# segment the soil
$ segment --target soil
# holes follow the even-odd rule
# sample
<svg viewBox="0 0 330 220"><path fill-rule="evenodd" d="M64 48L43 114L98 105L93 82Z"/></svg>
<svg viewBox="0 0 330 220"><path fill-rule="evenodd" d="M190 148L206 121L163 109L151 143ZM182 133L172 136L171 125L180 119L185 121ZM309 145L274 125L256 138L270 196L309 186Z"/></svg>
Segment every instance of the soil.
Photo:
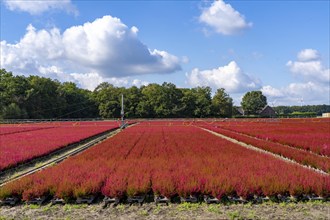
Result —
<svg viewBox="0 0 330 220"><path fill-rule="evenodd" d="M185 203L179 204L169 204L168 206L164 204L155 205L154 203L146 203L141 206L137 204L130 205L126 204L120 204L116 206L110 205L105 208L103 203L88 205L83 204L81 205L72 204L68 205L54 205L48 204L40 206L36 205L30 205L4 206L0 207L0 219L49 219L117 219L193 219L201 219L205 220L212 219L276 219L330 219L330 202L278 203L267 202L260 204L232 204L228 205L222 204L209 204L204 203L198 204Z"/></svg>

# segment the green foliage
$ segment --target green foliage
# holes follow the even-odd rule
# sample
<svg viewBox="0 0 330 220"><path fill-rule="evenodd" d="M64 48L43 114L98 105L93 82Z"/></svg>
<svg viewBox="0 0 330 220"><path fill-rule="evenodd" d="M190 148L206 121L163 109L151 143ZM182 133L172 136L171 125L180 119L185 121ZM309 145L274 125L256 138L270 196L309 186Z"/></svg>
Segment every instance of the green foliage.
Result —
<svg viewBox="0 0 330 220"><path fill-rule="evenodd" d="M316 115L322 115L322 113L330 112L330 105L306 105L302 106L280 106L274 107L274 110L280 115L284 116L288 116L292 113L295 112L299 112L303 113L310 112L316 113Z"/></svg>
<svg viewBox="0 0 330 220"><path fill-rule="evenodd" d="M316 117L317 115L317 113L315 112L298 112L297 111L287 114L279 114L279 117L294 118L301 118Z"/></svg>
<svg viewBox="0 0 330 220"><path fill-rule="evenodd" d="M212 100L212 104L213 112L215 116L226 117L232 117L233 111L233 100L225 91L225 89L221 88L222 89L218 89L214 96Z"/></svg>
<svg viewBox="0 0 330 220"><path fill-rule="evenodd" d="M0 69L0 98L1 102L0 109L0 118L5 119L22 119L59 118L71 118L98 117L96 104L92 97L92 92L78 88L73 82L60 84L58 81L47 78L36 76L31 76L27 77L21 76L15 76L10 72L8 72L4 69Z"/></svg>
<svg viewBox="0 0 330 220"><path fill-rule="evenodd" d="M267 104L267 98L263 95L261 91L250 91L252 92L247 92L242 99L242 100L241 104L244 110L245 114L249 115L252 114L258 114L258 111L262 110Z"/></svg>
<svg viewBox="0 0 330 220"><path fill-rule="evenodd" d="M178 210L181 211L197 210L201 205L198 203L194 203L182 202L184 203L180 203L177 207Z"/></svg>
<svg viewBox="0 0 330 220"><path fill-rule="evenodd" d="M64 101L60 104L63 106L61 113L61 117L68 118L76 118L97 117L98 115L98 111L96 102L93 100L92 93L91 91L81 89L77 87L75 83L70 82L66 82L58 86L57 91L59 95L63 100Z"/></svg>
<svg viewBox="0 0 330 220"><path fill-rule="evenodd" d="M27 79L23 76L13 76L12 72L8 72L4 69L0 69L0 118L26 118L26 112L24 108L25 100L25 92L29 87Z"/></svg>
<svg viewBox="0 0 330 220"><path fill-rule="evenodd" d="M19 104L14 103L10 103L9 105L3 107L1 113L1 118L12 119L23 119L27 117L27 113L25 109L21 109L18 105Z"/></svg>
<svg viewBox="0 0 330 220"><path fill-rule="evenodd" d="M42 206L35 204L30 204L26 206L30 209L38 209Z"/></svg>
<svg viewBox="0 0 330 220"><path fill-rule="evenodd" d="M211 115L211 102L212 104L211 97L211 88L209 87L198 87L192 89L195 95L195 108L193 117L197 117L202 118L207 117Z"/></svg>
<svg viewBox="0 0 330 220"><path fill-rule="evenodd" d="M141 216L148 216L149 214L147 210L141 210L137 213Z"/></svg>
<svg viewBox="0 0 330 220"><path fill-rule="evenodd" d="M222 214L222 212L220 208L221 205L219 204L210 204L207 206L207 210L210 212L212 212L218 214Z"/></svg>
<svg viewBox="0 0 330 220"><path fill-rule="evenodd" d="M290 114L291 116L298 117L316 117L316 113L314 112L294 112Z"/></svg>
<svg viewBox="0 0 330 220"><path fill-rule="evenodd" d="M256 219L257 215L256 216L256 211L254 210L250 210L247 216L247 219Z"/></svg>
<svg viewBox="0 0 330 220"><path fill-rule="evenodd" d="M238 219L244 219L241 215L239 211L234 211L232 212L228 212L228 215L229 219L235 220Z"/></svg>
<svg viewBox="0 0 330 220"><path fill-rule="evenodd" d="M119 118L121 107L121 94L124 94L125 117L130 118L193 118L216 117L230 117L238 115L237 109L233 106L233 101L223 88L218 88L212 99L210 87L182 88L177 88L174 84L165 82L161 85L157 84L150 84L139 88L135 86L128 88L120 87L116 87L106 82L104 82L97 86L94 91L85 90L80 88L73 82L67 82L61 83L52 79L36 76L15 76L11 73L1 68L0 73L0 119L22 119L77 118L94 118L98 117L107 118ZM319 105L317 106L284 106L274 107L274 109L280 116L287 117L312 117L316 115L320 115L325 112L330 112L330 105ZM267 103L266 97L259 91L253 91L245 94L241 103L246 113L245 117L261 117L257 114Z"/></svg>
<svg viewBox="0 0 330 220"><path fill-rule="evenodd" d="M105 82L106 83L102 83L98 86L96 88L94 91L94 98L98 106L99 111L99 115L104 118L119 118L120 116L120 97L121 95L120 88L117 88L110 84Z"/></svg>

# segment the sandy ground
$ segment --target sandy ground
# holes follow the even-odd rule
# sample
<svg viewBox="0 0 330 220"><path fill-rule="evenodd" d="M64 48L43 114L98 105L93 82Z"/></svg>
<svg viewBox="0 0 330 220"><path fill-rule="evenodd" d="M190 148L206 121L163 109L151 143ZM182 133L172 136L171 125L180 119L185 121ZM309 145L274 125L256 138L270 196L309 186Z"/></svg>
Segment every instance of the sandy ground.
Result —
<svg viewBox="0 0 330 220"><path fill-rule="evenodd" d="M251 204L232 204L228 205L220 204L192 204L188 203L176 204L169 204L168 206L161 204L157 206L153 203L146 203L141 206L137 204L130 205L126 204L121 204L115 207L111 205L104 208L102 203L90 205L77 205L73 204L69 205L54 205L48 204L40 206L36 205L20 205L12 207L8 206L4 206L0 207L0 220L9 219L66 219L126 219L201 219L205 220L212 219L314 219L330 219L330 203L313 202L301 203L274 203L269 202L257 205Z"/></svg>

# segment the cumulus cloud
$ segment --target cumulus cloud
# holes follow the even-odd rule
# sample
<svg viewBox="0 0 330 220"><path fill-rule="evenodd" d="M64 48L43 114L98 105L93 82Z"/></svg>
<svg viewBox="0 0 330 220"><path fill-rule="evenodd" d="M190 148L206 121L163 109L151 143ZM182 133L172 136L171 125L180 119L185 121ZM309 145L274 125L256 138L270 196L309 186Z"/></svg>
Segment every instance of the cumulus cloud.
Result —
<svg viewBox="0 0 330 220"><path fill-rule="evenodd" d="M72 27L66 30L63 34L63 42L67 58L97 72L104 76L123 76L154 73L170 73L181 69L179 59L175 56L165 51L155 49L151 50L139 40L137 36L138 30L136 27L129 28L118 19L110 16L104 16L103 18L97 19L91 23L85 23L84 25Z"/></svg>
<svg viewBox="0 0 330 220"><path fill-rule="evenodd" d="M216 32L220 34L227 35L231 35L236 34L240 32L245 29L252 27L252 23L246 21L244 15L242 15L237 11L229 4L227 4L221 0L212 3L210 7L203 9L202 13L199 18L200 22L205 24L210 27Z"/></svg>
<svg viewBox="0 0 330 220"><path fill-rule="evenodd" d="M328 86L323 86L314 82L307 82L303 83L292 83L279 89L273 87L269 85L263 86L261 90L264 95L270 100L276 101L276 105L289 105L312 104L316 104L314 105L323 104L329 104L330 97L330 90Z"/></svg>
<svg viewBox="0 0 330 220"><path fill-rule="evenodd" d="M314 49L305 49L301 51L300 51L297 56L298 60L303 62L305 61L318 60L320 57L318 51Z"/></svg>
<svg viewBox="0 0 330 220"><path fill-rule="evenodd" d="M65 78L65 73L88 74L86 75L73 75L77 81L79 79L86 88L88 80L83 79L92 78L98 83L100 77L105 79L118 78L156 73L162 74L174 72L181 69L181 60L168 52L156 49L150 49L138 39L138 28L134 26L130 28L120 21L120 19L109 16L105 16L92 22L88 22L79 26L74 26L67 29L62 33L56 28L49 30L36 30L31 24L27 27L25 35L15 44L10 44L5 41L1 41L1 67L18 74L39 74L45 76L49 75ZM89 73L96 73L99 77L93 78Z"/></svg>
<svg viewBox="0 0 330 220"><path fill-rule="evenodd" d="M329 88L330 79L329 81L330 73L329 68L324 67L320 58L319 51L312 49L305 49L300 51L297 55L297 61L288 61L286 65L289 69L300 82L295 82L283 87L279 89L273 87L269 85L262 87L262 92L267 96L269 100L278 100L277 105L300 105L303 99L304 104L329 104L330 100L330 86Z"/></svg>
<svg viewBox="0 0 330 220"><path fill-rule="evenodd" d="M282 91L284 90L280 90L273 87L269 85L265 86L264 85L261 89L262 93L267 96L269 96L275 98L281 98L285 96L284 92Z"/></svg>
<svg viewBox="0 0 330 220"><path fill-rule="evenodd" d="M137 36L138 30L136 27L129 28L118 19L110 16L104 16L104 18L98 19L91 23L86 23L80 26L75 26L68 29L63 33L63 42L67 57L73 61L81 64L86 67L97 71L104 76L123 76L153 73L170 73L181 69L180 64L180 60L175 56L168 53L168 52L155 49L151 50L139 40Z"/></svg>
<svg viewBox="0 0 330 220"><path fill-rule="evenodd" d="M88 73L82 74L76 73L73 73L69 74L71 78L69 81L71 81L75 82L80 86L87 89L92 90L94 90L100 83L104 82L108 82L113 85L119 87L126 87L135 86L139 87L143 85L148 85L149 83L145 81L142 81L138 79L133 79L130 77L124 77L118 78L116 77L104 78L97 73Z"/></svg>
<svg viewBox="0 0 330 220"><path fill-rule="evenodd" d="M62 37L59 30L55 28L49 31L43 30L38 31L31 25L29 25L26 30L27 31L25 35L18 43L14 44L10 44L5 41L1 41L1 55L0 59L2 68L21 74L38 74L40 69L44 69L44 75L47 68L55 66L65 66L60 64L66 63L65 58L64 50L62 42Z"/></svg>
<svg viewBox="0 0 330 220"><path fill-rule="evenodd" d="M4 0L4 2L6 6L9 10L16 11L21 11L29 13L32 15L39 15L47 11L52 10L62 10L75 15L78 15L78 11L75 6L71 3L71 0L51 0L53 1L45 0Z"/></svg>
<svg viewBox="0 0 330 220"><path fill-rule="evenodd" d="M286 65L287 65L292 73L297 77L302 78L306 81L306 80L317 81L321 83L329 84L330 80L330 69L324 67L320 58L319 53L317 50L311 49L305 49L301 51L300 51L297 56L298 61L288 61Z"/></svg>
<svg viewBox="0 0 330 220"><path fill-rule="evenodd" d="M132 85L137 87L146 86L151 83L148 83L150 82L140 80L138 79L134 79L131 84Z"/></svg>
<svg viewBox="0 0 330 220"><path fill-rule="evenodd" d="M206 70L200 70L196 68L192 70L189 74L186 74L188 84L192 86L209 86L215 90L218 88L225 88L227 92L234 93L240 93L255 89L260 89L260 81L244 73L239 67L234 60L227 65L220 67L216 69Z"/></svg>
<svg viewBox="0 0 330 220"><path fill-rule="evenodd" d="M86 73L65 73L61 68L54 66L48 67L39 67L39 75L47 77L54 79L58 79L63 82L68 82L68 81L76 83L79 87L87 89L92 91L100 84L103 82L108 82L113 85L119 87L126 87L135 86L139 87L143 85L148 85L148 82L137 79L130 77L111 77L105 78L98 74L94 72Z"/></svg>

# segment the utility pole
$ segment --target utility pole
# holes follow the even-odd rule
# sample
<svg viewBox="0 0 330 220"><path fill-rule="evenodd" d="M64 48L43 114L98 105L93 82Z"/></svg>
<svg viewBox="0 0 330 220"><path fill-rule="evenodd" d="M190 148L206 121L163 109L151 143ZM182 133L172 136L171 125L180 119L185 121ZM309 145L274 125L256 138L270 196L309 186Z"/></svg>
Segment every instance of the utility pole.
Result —
<svg viewBox="0 0 330 220"><path fill-rule="evenodd" d="M121 98L121 127L122 129L126 128L127 125L124 118L124 97L122 93Z"/></svg>

